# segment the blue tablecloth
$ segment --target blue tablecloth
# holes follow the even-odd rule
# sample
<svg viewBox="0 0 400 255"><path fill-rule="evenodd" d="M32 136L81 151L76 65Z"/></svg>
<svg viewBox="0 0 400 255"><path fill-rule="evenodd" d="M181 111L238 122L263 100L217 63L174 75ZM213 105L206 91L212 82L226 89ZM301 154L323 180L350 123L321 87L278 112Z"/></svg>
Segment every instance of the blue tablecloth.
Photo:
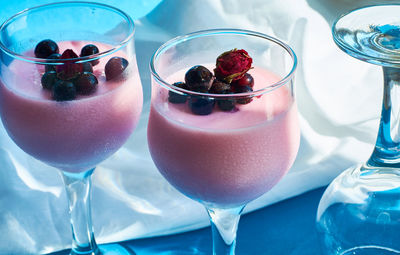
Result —
<svg viewBox="0 0 400 255"><path fill-rule="evenodd" d="M325 188L319 188L298 196L255 211L245 215L240 219L237 242L236 254L241 255L315 255L321 254L321 251L315 226L315 217L319 201ZM198 230L174 235L133 240L120 243L138 255L146 255L167 254L182 255L187 254L200 255L211 254L212 247L211 230L209 227ZM50 255L67 255L69 251L62 251Z"/></svg>

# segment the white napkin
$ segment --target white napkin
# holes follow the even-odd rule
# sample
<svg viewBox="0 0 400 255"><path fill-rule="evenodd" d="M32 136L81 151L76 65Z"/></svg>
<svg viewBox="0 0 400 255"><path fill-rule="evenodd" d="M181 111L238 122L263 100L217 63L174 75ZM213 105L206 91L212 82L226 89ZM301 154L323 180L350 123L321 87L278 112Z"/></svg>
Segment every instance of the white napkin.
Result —
<svg viewBox="0 0 400 255"><path fill-rule="evenodd" d="M185 33L211 28L239 28L253 30L275 36L289 43L298 55L299 64L296 76L296 91L302 131L301 147L296 162L285 178L271 191L248 205L246 210L250 211L281 200L327 184L342 171L355 163L365 161L372 151L377 132L382 94L382 75L379 67L363 63L344 54L334 44L330 33L332 20L341 12L366 3L366 1L342 0L249 0L245 1L225 0L165 0L146 16L136 21L136 48L139 68L144 90L144 109L139 125L125 146L113 156L98 167L93 176L93 222L97 242L108 242L180 232L205 226L209 223L204 209L198 204L180 194L163 179L153 164L147 148L146 131L150 94L150 76L147 64L153 52L166 40ZM33 254L49 252L70 247L71 237L65 192L58 172L22 152L9 138L1 125L0 135L0 254ZM126 1L102 1L120 7L133 16L137 17L136 6ZM4 10L12 10L12 3ZM145 6L146 0L138 1Z"/></svg>

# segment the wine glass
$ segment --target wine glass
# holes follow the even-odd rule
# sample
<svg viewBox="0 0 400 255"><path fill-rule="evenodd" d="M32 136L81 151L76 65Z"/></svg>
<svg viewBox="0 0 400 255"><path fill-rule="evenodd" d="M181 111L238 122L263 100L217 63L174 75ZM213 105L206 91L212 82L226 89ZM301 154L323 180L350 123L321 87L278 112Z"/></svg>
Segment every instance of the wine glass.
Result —
<svg viewBox="0 0 400 255"><path fill-rule="evenodd" d="M142 89L137 67L133 37L134 33L134 23L128 15L113 7L102 4L82 2L63 2L44 5L24 10L8 19L0 28L1 67L0 98L0 112L2 121L7 132L13 141L24 151L35 158L61 171L68 198L73 240L71 254L105 254L109 252L126 254L130 254L128 250L116 245L97 246L92 229L90 202L91 175L97 165L110 156L122 146L132 133L138 121L142 106Z"/></svg>
<svg viewBox="0 0 400 255"><path fill-rule="evenodd" d="M293 86L293 78L297 62L295 54L289 46L277 39L267 35L252 31L229 29L218 29L197 32L175 38L162 45L153 56L150 63L152 78L152 92L151 107L148 126L148 141L152 159L162 175L176 188L186 196L203 204L207 211L211 221L213 237L213 254L234 254L237 227L241 213L246 204L270 190L288 171L297 155L300 135ZM246 51L253 60L253 68L248 71L253 79L254 85L252 91L237 93L212 93L214 85L208 93L204 91L192 91L174 82L184 82L185 72L199 65L207 69L206 73L210 74L215 66L216 58L222 53L233 49ZM229 85L234 89L233 82Z"/></svg>
<svg viewBox="0 0 400 255"><path fill-rule="evenodd" d="M400 240L398 233L400 226L400 209L399 205L400 191L400 137L399 120L400 106L399 102L400 96L400 19L398 15L400 9L400 5L383 5L379 6L369 6L354 10L341 17L334 23L332 32L334 40L341 50L355 58L375 65L382 66L384 79L383 90L383 101L379 129L375 147L370 157L366 163L349 168L336 178L329 186L322 197L318 208L317 219L317 228L319 232L323 251L327 254L400 254ZM366 84L366 90L370 84Z"/></svg>

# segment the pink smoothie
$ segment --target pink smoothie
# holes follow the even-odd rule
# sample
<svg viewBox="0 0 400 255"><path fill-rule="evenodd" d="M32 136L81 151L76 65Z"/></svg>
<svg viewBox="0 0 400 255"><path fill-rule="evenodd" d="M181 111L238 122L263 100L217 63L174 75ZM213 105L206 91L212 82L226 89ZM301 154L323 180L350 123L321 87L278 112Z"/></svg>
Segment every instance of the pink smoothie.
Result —
<svg viewBox="0 0 400 255"><path fill-rule="evenodd" d="M99 64L94 67L94 73L97 77L99 82L96 92L87 96L79 96L74 100L70 101L58 102L51 99L51 92L41 88L41 77L44 71L44 66L15 60L7 67L2 66L2 79L0 85L0 108L2 121L9 135L19 147L32 156L46 163L62 170L74 172L89 170L118 150L128 138L137 124L142 107L142 90L136 64L121 52L101 59ZM103 68L111 56L118 56L126 58L130 62L121 79L106 81ZM67 49L72 49L79 54L82 47L89 42L59 42L60 53ZM107 50L111 46L94 42L101 52Z"/></svg>
<svg viewBox="0 0 400 255"><path fill-rule="evenodd" d="M238 111L232 112L223 112L215 109L210 115L202 116L192 114L188 108L187 103L182 105L169 103L167 99L167 93L165 89L153 93L153 101L151 109L148 130L148 138L151 155L158 169L167 180L180 191L193 199L225 206L234 206L253 200L271 189L285 174L294 162L299 146L299 129L297 117L297 109L287 87L283 86L253 100L249 105L238 105ZM279 78L266 70L255 68L250 71L255 81L255 89L260 89L279 80ZM186 70L174 74L168 78L168 82L182 81ZM161 87L157 85L152 88Z"/></svg>

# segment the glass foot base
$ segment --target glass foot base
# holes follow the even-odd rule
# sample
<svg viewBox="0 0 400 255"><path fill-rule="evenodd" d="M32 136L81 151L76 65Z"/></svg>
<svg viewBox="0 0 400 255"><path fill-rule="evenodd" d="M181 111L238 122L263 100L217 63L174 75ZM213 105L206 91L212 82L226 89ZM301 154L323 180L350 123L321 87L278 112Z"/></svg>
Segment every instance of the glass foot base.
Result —
<svg viewBox="0 0 400 255"><path fill-rule="evenodd" d="M400 237L398 234L400 227L400 208L399 204L400 192L400 168L393 168L373 167L360 165L348 169L336 178L329 186L322 197L318 208L317 219L317 228L322 247L323 254L347 255L372 254L376 255L393 254L400 254Z"/></svg>
<svg viewBox="0 0 400 255"><path fill-rule="evenodd" d="M376 254L385 255L389 255L400 254L400 251L394 250L389 248L376 246L359 246L361 247L356 247L348 250L340 254L343 255L378 255Z"/></svg>

